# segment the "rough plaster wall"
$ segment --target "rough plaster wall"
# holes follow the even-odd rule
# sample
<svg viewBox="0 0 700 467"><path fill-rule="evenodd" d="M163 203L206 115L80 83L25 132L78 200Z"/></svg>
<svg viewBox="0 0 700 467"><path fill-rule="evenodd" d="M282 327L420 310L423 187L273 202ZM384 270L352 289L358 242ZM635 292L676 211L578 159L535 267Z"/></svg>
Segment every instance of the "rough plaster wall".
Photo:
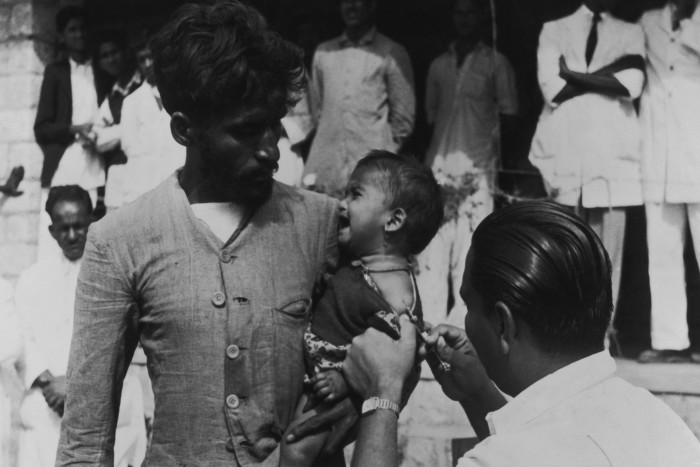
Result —
<svg viewBox="0 0 700 467"><path fill-rule="evenodd" d="M13 166L23 165L25 169L25 179L20 187L25 193L18 198L7 198L0 194L0 276L14 283L21 271L35 262L40 196L40 185L39 180L43 156L33 137L33 125L44 66L56 58L54 16L57 10L64 5L82 3L51 0L0 0L0 183L4 182Z"/></svg>

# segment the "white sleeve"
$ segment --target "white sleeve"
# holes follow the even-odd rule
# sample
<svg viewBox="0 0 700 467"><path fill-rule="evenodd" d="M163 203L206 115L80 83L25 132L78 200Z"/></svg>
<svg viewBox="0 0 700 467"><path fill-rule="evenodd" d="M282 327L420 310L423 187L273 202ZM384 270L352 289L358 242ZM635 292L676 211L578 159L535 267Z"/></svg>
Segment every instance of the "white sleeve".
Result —
<svg viewBox="0 0 700 467"><path fill-rule="evenodd" d="M507 58L498 52L496 55L496 75L495 79L496 89L496 96L499 113L506 115L516 115L518 112L518 98L515 74Z"/></svg>
<svg viewBox="0 0 700 467"><path fill-rule="evenodd" d="M557 105L552 101L566 85L566 81L559 76L560 71L559 64L559 60L562 55L559 45L562 39L559 35L559 33L556 23L549 22L544 24L540 35L537 55L538 59L538 78L541 90L545 100L548 105L554 107Z"/></svg>
<svg viewBox="0 0 700 467"><path fill-rule="evenodd" d="M109 104L109 100L107 97L103 102L99 109L97 121L94 123L93 130L97 135L96 147L98 152L106 152L115 148L119 145L121 136L121 130L120 125L115 124Z"/></svg>
<svg viewBox="0 0 700 467"><path fill-rule="evenodd" d="M640 97L644 86L645 76L644 71L637 69L631 68L612 74L628 91L631 99L635 99ZM638 55L645 58L645 42L644 33L642 27L634 24L626 38L625 55Z"/></svg>
<svg viewBox="0 0 700 467"><path fill-rule="evenodd" d="M20 322L16 312L14 301L12 285L0 277L0 364L13 363L20 357L22 350L22 338Z"/></svg>
<svg viewBox="0 0 700 467"><path fill-rule="evenodd" d="M700 6L696 6L695 11L691 18L682 20L680 24L680 42L697 54L700 55Z"/></svg>
<svg viewBox="0 0 700 467"><path fill-rule="evenodd" d="M24 347L23 373L22 378L27 389L30 388L35 379L49 367L47 359L36 341L35 327L41 323L33 298L37 292L36 283L31 279L31 275L28 270L20 276L15 291L15 301L16 307L21 324Z"/></svg>

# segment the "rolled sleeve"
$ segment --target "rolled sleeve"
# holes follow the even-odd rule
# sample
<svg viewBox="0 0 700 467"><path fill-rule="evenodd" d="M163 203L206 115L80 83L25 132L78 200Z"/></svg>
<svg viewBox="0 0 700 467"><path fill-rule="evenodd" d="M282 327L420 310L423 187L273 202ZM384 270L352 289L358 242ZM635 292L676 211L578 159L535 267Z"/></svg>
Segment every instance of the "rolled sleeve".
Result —
<svg viewBox="0 0 700 467"><path fill-rule="evenodd" d="M415 99L413 75L410 59L404 47L396 46L388 57L387 82L389 106L389 120L394 140L401 145L410 135L413 129L415 113Z"/></svg>
<svg viewBox="0 0 700 467"><path fill-rule="evenodd" d="M136 306L126 275L119 268L107 245L101 243L98 232L93 227L89 234L78 280L74 325L67 376L67 396L56 465L61 466L89 465L94 466L111 466L113 462L113 448L123 379L136 346L138 336L133 322Z"/></svg>
<svg viewBox="0 0 700 467"><path fill-rule="evenodd" d="M538 77L543 96L548 105L553 107L557 105L552 101L557 95L566 85L566 81L559 76L560 71L559 64L559 60L562 54L559 48L559 44L561 40L556 30L556 25L552 23L546 23L543 27L540 37L537 55L538 57Z"/></svg>

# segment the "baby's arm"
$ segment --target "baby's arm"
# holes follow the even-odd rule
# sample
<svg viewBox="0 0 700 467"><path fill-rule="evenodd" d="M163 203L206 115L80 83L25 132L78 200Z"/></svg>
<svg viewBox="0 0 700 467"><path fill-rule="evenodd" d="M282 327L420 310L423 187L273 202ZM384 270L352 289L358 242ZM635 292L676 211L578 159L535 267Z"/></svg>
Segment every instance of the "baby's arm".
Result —
<svg viewBox="0 0 700 467"><path fill-rule="evenodd" d="M316 374L311 380L313 387L316 400L320 402L329 402L339 400L347 396L349 392L345 380L340 371L330 369L332 370L321 371Z"/></svg>

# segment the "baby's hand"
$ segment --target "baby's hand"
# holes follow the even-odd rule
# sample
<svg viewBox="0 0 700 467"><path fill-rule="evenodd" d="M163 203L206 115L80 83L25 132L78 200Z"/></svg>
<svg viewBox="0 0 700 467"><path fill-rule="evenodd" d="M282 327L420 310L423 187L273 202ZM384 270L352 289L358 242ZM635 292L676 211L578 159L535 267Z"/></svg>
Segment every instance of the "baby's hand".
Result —
<svg viewBox="0 0 700 467"><path fill-rule="evenodd" d="M339 371L333 370L329 370L327 371L319 372L311 379L316 399L322 402L329 402L342 399L348 395L348 388L343 376Z"/></svg>

